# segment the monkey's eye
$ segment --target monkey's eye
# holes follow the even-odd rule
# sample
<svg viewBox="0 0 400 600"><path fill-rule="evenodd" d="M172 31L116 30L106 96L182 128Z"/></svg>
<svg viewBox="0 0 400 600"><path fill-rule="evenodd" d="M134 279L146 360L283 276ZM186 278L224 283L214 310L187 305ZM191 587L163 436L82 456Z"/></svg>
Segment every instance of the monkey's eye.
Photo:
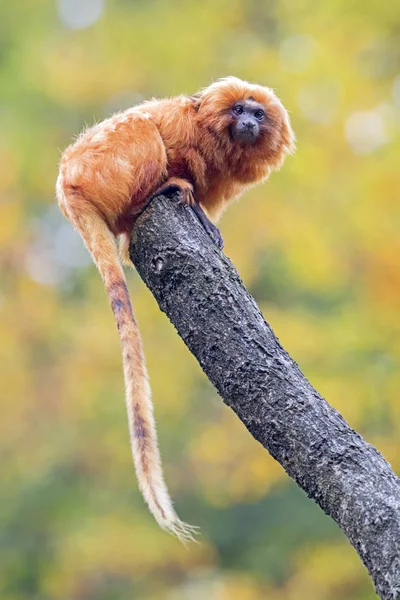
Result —
<svg viewBox="0 0 400 600"><path fill-rule="evenodd" d="M237 105L233 107L233 111L235 115L239 115L243 114L244 111L242 106L241 105Z"/></svg>
<svg viewBox="0 0 400 600"><path fill-rule="evenodd" d="M265 114L263 110L259 109L254 112L254 115L256 119L261 120L264 118Z"/></svg>

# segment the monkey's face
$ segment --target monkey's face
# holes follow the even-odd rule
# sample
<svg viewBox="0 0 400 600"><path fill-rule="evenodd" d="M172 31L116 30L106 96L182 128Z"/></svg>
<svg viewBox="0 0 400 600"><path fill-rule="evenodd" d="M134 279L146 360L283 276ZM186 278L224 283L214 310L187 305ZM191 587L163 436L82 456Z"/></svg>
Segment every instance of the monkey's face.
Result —
<svg viewBox="0 0 400 600"><path fill-rule="evenodd" d="M294 150L294 136L287 112L282 104L272 90L266 87L246 82L234 77L228 77L212 84L197 94L195 98L198 122L206 130L213 133L213 140L217 143L218 136L223 144L224 152L229 152L232 160L236 157L258 163L266 164L272 169L278 169L283 162L285 155Z"/></svg>
<svg viewBox="0 0 400 600"><path fill-rule="evenodd" d="M239 100L231 107L231 122L229 126L229 131L233 139L244 144L252 145L256 142L260 135L262 126L266 119L266 110L264 105L256 101L251 97L247 99Z"/></svg>

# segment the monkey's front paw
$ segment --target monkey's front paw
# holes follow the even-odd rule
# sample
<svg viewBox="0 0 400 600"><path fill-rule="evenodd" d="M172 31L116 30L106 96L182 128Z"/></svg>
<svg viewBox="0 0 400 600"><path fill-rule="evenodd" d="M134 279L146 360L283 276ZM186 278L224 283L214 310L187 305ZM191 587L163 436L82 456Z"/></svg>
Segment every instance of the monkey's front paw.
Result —
<svg viewBox="0 0 400 600"><path fill-rule="evenodd" d="M224 243L220 232L218 228L213 224L205 213L203 209L200 204L196 203L192 205L192 209L195 214L202 225L204 229L213 240L220 249L223 249Z"/></svg>
<svg viewBox="0 0 400 600"><path fill-rule="evenodd" d="M222 236L220 231L213 223L209 222L207 224L203 224L204 227L206 231L210 236L218 247L222 250L224 246L224 244Z"/></svg>

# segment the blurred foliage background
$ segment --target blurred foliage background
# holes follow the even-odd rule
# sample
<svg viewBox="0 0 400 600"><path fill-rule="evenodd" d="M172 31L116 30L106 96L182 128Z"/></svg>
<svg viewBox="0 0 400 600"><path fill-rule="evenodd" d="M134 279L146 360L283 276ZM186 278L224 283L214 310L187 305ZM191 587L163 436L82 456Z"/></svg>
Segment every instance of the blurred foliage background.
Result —
<svg viewBox="0 0 400 600"><path fill-rule="evenodd" d="M148 97L190 93L221 76L232 74L273 87L291 112L299 150L266 185L255 188L229 210L221 224L227 252L282 342L317 389L399 470L400 466L400 268L400 163L400 10L396 0L328 0L318 3L308 0L20 0L0 4L0 332L2 415L0 422L1 480L0 537L0 592L2 600L201 600L371 600L376 597L366 571L339 528L295 486L224 405L135 273L128 276L148 360L167 480L181 517L201 527L201 544L186 549L156 526L137 491L129 447L118 336L101 282L80 240L54 204L54 188L60 152L84 126Z"/></svg>

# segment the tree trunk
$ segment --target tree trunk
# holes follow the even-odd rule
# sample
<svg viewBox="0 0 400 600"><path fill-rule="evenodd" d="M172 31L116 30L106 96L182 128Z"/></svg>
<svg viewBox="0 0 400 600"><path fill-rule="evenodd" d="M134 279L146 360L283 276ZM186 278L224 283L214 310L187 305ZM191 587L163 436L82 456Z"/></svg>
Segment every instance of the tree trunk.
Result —
<svg viewBox="0 0 400 600"><path fill-rule="evenodd" d="M382 455L347 424L339 413L324 400L302 374L298 366L283 348L244 286L232 264L207 235L191 210L179 205L174 197L159 196L147 208L138 220L132 232L130 255L140 275L155 297L161 310L165 312L227 405L231 407L255 439L261 443L297 483L342 529L368 569L380 598L389 600L400 599L400 481Z"/></svg>

